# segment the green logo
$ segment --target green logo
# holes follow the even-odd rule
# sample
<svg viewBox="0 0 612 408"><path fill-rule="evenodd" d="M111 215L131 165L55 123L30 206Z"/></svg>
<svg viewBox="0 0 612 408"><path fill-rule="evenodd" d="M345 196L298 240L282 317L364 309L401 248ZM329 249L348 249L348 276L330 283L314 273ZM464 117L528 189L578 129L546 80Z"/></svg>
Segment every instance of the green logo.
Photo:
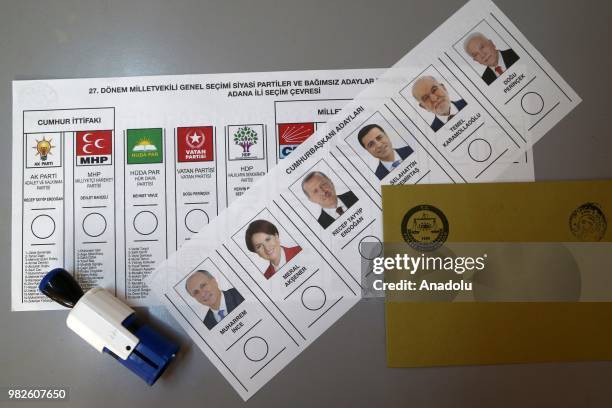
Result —
<svg viewBox="0 0 612 408"><path fill-rule="evenodd" d="M234 143L242 147L243 151L243 156L250 156L250 150L251 146L255 145L258 141L257 132L250 127L244 126L237 131L234 135Z"/></svg>
<svg viewBox="0 0 612 408"><path fill-rule="evenodd" d="M133 129L127 130L127 164L138 164L161 163L163 162L163 153L162 128L156 128L154 129Z"/></svg>

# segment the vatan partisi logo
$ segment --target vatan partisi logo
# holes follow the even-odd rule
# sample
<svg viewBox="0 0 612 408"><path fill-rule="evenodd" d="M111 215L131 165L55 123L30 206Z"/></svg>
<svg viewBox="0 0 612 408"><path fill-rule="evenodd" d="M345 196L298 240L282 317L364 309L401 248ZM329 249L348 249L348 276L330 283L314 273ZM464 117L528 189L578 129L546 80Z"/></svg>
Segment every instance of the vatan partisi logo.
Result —
<svg viewBox="0 0 612 408"><path fill-rule="evenodd" d="M214 160L214 131L212 126L198 126L194 127L177 127L177 158L178 162L206 162Z"/></svg>
<svg viewBox="0 0 612 408"><path fill-rule="evenodd" d="M185 140L186 143L189 148L194 149L201 149L204 145L206 141L206 136L203 132L199 132L195 130L190 133L187 133Z"/></svg>
<svg viewBox="0 0 612 408"><path fill-rule="evenodd" d="M258 143L258 136L257 132L250 127L246 126L241 127L234 133L233 138L234 143L239 146L243 149L242 153L242 157L250 157L251 155L250 148Z"/></svg>

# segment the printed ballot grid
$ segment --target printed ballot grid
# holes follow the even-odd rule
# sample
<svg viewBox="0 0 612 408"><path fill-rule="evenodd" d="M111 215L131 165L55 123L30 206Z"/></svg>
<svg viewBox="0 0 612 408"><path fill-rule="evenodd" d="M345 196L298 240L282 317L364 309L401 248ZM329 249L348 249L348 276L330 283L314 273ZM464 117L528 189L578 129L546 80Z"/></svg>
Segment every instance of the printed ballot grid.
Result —
<svg viewBox="0 0 612 408"><path fill-rule="evenodd" d="M381 70L345 70L266 73L37 81L15 81L14 162L19 171L14 171L15 201L13 231L13 310L54 309L60 307L40 294L37 287L42 276L52 268L63 267L72 272L84 288L103 286L132 305L159 304L146 281L157 265L217 216L221 210L243 195L283 157L287 156L379 74ZM268 91L235 91L231 89L256 86ZM60 104L47 98L60 96L70 102ZM158 104L157 97L166 98L170 103Z"/></svg>
<svg viewBox="0 0 612 408"><path fill-rule="evenodd" d="M381 185L490 182L505 179L517 181L534 180L530 147L581 100L490 1L474 0L465 6L354 100L346 102L334 117L319 125L316 117L300 121L283 116L284 103L277 103L275 124L279 163L256 185L213 220L157 269L151 284L181 316L180 322L245 400L252 395L357 301L362 293L361 266L372 255L362 248L381 244ZM233 319L220 331L206 329L206 317L183 311L190 301L189 284L167 291L164 281L179 282L200 279L199 265L206 258L215 259L246 299L229 316L250 315L249 325L236 327ZM295 342L278 337L283 353L277 356L261 352L270 366L263 366L255 379L250 376L254 367L242 370L245 353L226 352L227 342L232 340L225 327L246 333L260 320L278 323ZM322 310L327 306L330 310L313 325L311 309ZM309 135L297 148L290 144ZM298 110L306 105L290 102ZM213 305L205 313L217 313ZM500 52L491 54L489 48Z"/></svg>

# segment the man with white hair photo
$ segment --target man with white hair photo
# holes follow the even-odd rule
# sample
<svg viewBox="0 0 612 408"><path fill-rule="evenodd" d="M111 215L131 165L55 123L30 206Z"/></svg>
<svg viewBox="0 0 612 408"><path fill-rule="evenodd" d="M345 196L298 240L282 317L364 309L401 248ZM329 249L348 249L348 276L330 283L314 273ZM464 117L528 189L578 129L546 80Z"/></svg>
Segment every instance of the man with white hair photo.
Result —
<svg viewBox="0 0 612 408"><path fill-rule="evenodd" d="M486 67L481 76L487 85L491 84L520 58L511 48L499 51L493 41L480 32L473 32L464 40L464 50L473 60Z"/></svg>
<svg viewBox="0 0 612 408"><path fill-rule="evenodd" d="M449 93L445 85L438 81L435 77L429 75L425 75L418 78L414 83L412 89L412 94L421 108L434 114L434 119L429 125L435 133L455 117L468 103L460 98L456 100L451 100Z"/></svg>

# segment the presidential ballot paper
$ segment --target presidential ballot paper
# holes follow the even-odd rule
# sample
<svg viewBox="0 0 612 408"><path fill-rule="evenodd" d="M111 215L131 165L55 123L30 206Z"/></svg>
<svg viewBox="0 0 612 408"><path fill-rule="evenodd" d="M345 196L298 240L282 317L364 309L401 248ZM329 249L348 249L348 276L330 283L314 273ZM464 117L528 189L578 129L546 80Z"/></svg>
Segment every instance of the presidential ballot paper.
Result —
<svg viewBox="0 0 612 408"><path fill-rule="evenodd" d="M317 71L28 81L13 82L13 169L12 310L39 310L60 308L37 290L41 277L52 268L63 267L74 273L84 288L104 286L132 305L159 304L143 281L168 255L245 191L279 161L286 157L368 84L373 83L382 70L345 70L341 71ZM532 163L521 166L528 171Z"/></svg>
<svg viewBox="0 0 612 408"><path fill-rule="evenodd" d="M579 103L579 97L491 1L475 0L467 4L319 130L183 246L156 270L149 282L178 321L244 399L250 397L358 301L362 290L361 265L382 253L381 184L456 183L495 181L505 169L511 173L505 179L529 179L520 171L526 150Z"/></svg>

